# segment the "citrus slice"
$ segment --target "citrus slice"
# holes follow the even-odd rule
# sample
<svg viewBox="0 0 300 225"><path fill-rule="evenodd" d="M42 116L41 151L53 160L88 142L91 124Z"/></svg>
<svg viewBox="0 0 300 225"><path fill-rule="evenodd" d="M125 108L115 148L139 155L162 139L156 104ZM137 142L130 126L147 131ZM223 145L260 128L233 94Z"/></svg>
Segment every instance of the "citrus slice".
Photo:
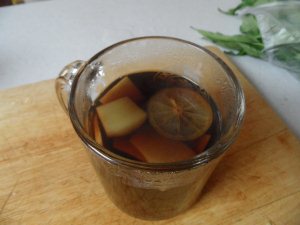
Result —
<svg viewBox="0 0 300 225"><path fill-rule="evenodd" d="M212 124L213 116L211 107L205 98L195 91L187 88L176 87L172 88L166 88L158 92L150 98L147 108L150 123L155 130L160 134L171 139L185 141L196 139L205 133Z"/></svg>

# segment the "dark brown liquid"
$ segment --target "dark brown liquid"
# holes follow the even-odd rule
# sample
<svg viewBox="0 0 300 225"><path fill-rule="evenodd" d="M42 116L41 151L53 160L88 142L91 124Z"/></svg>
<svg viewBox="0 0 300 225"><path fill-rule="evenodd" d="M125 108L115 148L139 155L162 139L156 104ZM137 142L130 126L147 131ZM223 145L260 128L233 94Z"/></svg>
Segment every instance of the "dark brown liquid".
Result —
<svg viewBox="0 0 300 225"><path fill-rule="evenodd" d="M144 219L151 220L165 219L174 216L188 208L195 202L208 178L216 165L217 160L203 166L199 169L195 168L190 170L178 171L174 174L166 172L162 175L171 181L175 179L175 185L166 184L164 180L162 182L162 188L158 188L149 184L150 181L145 178L150 173L143 171L139 171L138 175L133 174L134 177L131 179L132 170L116 166L109 163L95 155L91 154L93 164L110 199L122 210L133 216ZM128 77L143 94L144 100L138 103L140 108L146 110L146 105L150 97L159 91L165 88L176 87L182 87L191 89L195 91L205 98L211 107L213 112L213 123L206 133L210 133L211 137L206 149L214 143L219 137L220 124L219 123L219 114L216 106L206 91L187 79L181 77L173 74L158 72L143 72L134 74L127 75ZM136 156L127 154L113 147L114 138L108 138L102 125L99 119L103 143L104 146L115 153L130 159L137 160ZM182 142L190 148L195 149L196 140ZM120 81L120 79L112 83L99 97L100 98L106 94L110 89ZM91 110L91 118L94 116L95 108L100 104L98 99ZM140 129L151 126L147 120L141 127L133 133L139 132ZM152 177L161 176L159 172L154 174ZM90 120L91 128L95 124ZM124 136L129 139L132 134ZM90 128L92 137L94 131ZM135 176L140 176L138 182ZM185 178L192 178L189 182Z"/></svg>
<svg viewBox="0 0 300 225"><path fill-rule="evenodd" d="M127 76L135 85L142 93L144 97L145 97L143 101L139 102L139 106L146 111L146 105L149 99L156 93L161 90L165 88L180 87L192 89L198 93L207 100L211 107L213 112L213 122L211 126L207 131L206 134L210 134L211 138L209 142L206 147L206 149L210 147L217 140L219 136L219 131L220 127L219 122L219 114L216 106L213 101L204 89L202 89L197 85L181 76L163 72L151 72L144 72L127 75ZM103 144L106 148L112 151L117 154L131 159L138 160L134 155L130 155L123 152L113 146L114 138L108 138L102 125L99 119L100 124L99 124L102 136ZM104 95L123 78L123 77L116 80L106 88L96 101L95 100L94 106L91 110L91 114L96 112L95 108L101 104L99 100ZM184 141L184 144L190 148L194 150L198 139L188 141ZM145 127L152 127L147 120L141 127L133 132L137 133L140 130L145 129ZM130 138L130 134L125 136L125 138Z"/></svg>

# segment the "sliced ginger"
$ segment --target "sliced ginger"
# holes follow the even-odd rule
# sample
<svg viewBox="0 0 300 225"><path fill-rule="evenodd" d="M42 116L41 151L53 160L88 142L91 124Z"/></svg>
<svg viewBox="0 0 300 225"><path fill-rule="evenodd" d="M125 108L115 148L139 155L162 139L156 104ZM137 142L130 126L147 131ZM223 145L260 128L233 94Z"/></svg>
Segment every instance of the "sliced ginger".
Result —
<svg viewBox="0 0 300 225"><path fill-rule="evenodd" d="M134 157L135 158L141 161L145 161L144 157L143 156L135 146L131 144L127 138L115 138L113 142L113 144L114 148L118 149L118 150L123 152Z"/></svg>
<svg viewBox="0 0 300 225"><path fill-rule="evenodd" d="M211 138L211 135L210 134L206 134L204 135L197 140L197 142L195 150L198 154L203 152L206 148Z"/></svg>
<svg viewBox="0 0 300 225"><path fill-rule="evenodd" d="M171 140L162 136L158 134L152 129L145 129L135 134L131 137L130 141L139 151L144 158L146 162L153 163L164 163L180 161L189 159L195 156L196 154L195 152L180 141Z"/></svg>
<svg viewBox="0 0 300 225"><path fill-rule="evenodd" d="M114 86L102 97L100 98L100 102L103 104L105 104L113 101L120 98L124 97L128 97L135 102L139 102L140 101L144 98L141 92L140 91L128 77L124 77Z"/></svg>
<svg viewBox="0 0 300 225"><path fill-rule="evenodd" d="M129 98L128 97L124 97L116 100L103 105L98 106L96 109L99 117L101 121L107 136L110 137L118 137L126 135L130 133L141 126L145 122L146 118L146 113Z"/></svg>
<svg viewBox="0 0 300 225"><path fill-rule="evenodd" d="M102 145L103 143L102 136L100 128L100 125L98 117L96 113L94 113L92 118L93 120L93 126L94 138L97 143Z"/></svg>

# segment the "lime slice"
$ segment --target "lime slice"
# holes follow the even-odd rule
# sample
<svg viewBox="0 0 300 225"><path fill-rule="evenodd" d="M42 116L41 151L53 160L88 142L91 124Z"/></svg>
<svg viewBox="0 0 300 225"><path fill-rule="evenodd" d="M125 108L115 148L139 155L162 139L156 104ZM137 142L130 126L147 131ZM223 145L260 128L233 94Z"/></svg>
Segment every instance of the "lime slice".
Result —
<svg viewBox="0 0 300 225"><path fill-rule="evenodd" d="M195 91L187 88L173 87L175 88L167 88L158 92L150 98L147 108L148 111L149 121L153 128L160 134L171 139L185 141L196 139L205 133L212 124L213 116L211 107L205 98Z"/></svg>

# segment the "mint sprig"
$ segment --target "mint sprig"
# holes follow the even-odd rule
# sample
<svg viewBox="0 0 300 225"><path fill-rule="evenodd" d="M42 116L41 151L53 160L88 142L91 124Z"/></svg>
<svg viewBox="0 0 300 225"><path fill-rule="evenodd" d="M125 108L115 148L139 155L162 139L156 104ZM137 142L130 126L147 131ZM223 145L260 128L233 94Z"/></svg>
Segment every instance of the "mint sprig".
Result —
<svg viewBox="0 0 300 225"><path fill-rule="evenodd" d="M248 15L243 18L242 25L240 26L240 30L242 34L232 35L227 35L217 32L211 32L200 29L193 28L203 36L209 40L215 43L220 46L224 47L231 50L226 53L237 55L249 55L258 58L262 58L262 51L264 47L256 19L253 15Z"/></svg>
<svg viewBox="0 0 300 225"><path fill-rule="evenodd" d="M284 8L277 12L278 22L286 31L285 33L281 34L280 38L286 38L286 43L282 40L280 41L284 44L275 45L266 49L263 40L256 18L253 14L247 14L242 17L242 23L240 26L240 34L232 35L228 35L217 32L212 32L201 29L192 28L200 33L203 37L226 49L225 53L241 56L247 55L269 61L274 64L300 74L300 41L297 30L299 23L300 14L298 12L299 7L298 3L293 3L296 7ZM231 15L236 15L237 11L247 7L251 7L277 1L275 0L242 0L240 4L233 8L227 11L219 10L223 13ZM281 1L281 4L288 4L288 1ZM291 41L291 37L298 39L298 41ZM274 27L270 24L270 31Z"/></svg>
<svg viewBox="0 0 300 225"><path fill-rule="evenodd" d="M237 6L226 11L222 10L223 9L218 9L219 11L228 15L237 15L237 11L241 10L242 9L247 7L251 7L255 6L272 2L276 1L274 0L242 0L242 2L238 5Z"/></svg>

